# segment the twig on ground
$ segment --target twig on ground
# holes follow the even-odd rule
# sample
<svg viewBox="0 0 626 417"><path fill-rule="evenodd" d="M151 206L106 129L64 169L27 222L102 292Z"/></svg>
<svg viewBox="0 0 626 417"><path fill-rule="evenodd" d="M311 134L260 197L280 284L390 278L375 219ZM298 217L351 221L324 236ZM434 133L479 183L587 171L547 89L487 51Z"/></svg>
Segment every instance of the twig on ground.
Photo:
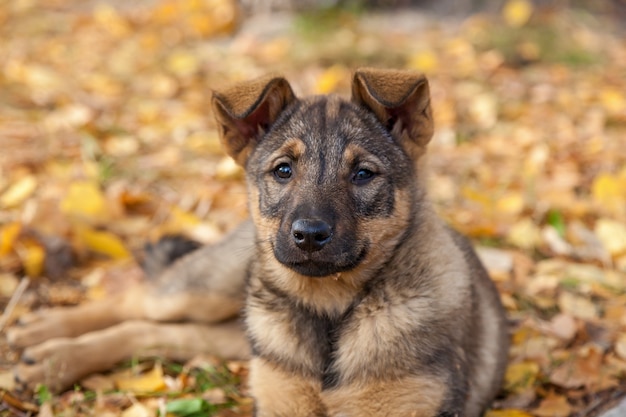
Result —
<svg viewBox="0 0 626 417"><path fill-rule="evenodd" d="M14 292L5 309L0 319L0 332L4 329L5 324L7 323L10 318L13 311L29 284L31 280L27 277L24 277L18 285Z"/></svg>

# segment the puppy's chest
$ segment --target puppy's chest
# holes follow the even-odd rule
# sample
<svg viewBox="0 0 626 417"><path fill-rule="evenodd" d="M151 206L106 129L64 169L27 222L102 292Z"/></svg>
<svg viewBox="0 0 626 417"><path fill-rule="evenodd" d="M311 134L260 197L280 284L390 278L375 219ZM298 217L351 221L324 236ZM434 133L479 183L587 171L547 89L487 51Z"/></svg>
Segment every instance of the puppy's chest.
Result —
<svg viewBox="0 0 626 417"><path fill-rule="evenodd" d="M281 302L277 299L266 298L264 302L255 301L249 304L247 316L248 331L256 354L291 372L297 373L320 380L324 388L329 388L342 381L353 380L355 375L367 376L367 374L380 375L385 370L379 369L388 364L385 358L394 355L398 340L408 335L417 323L410 318L410 307L401 303L390 303L380 293L367 296L341 314L333 317L321 315L287 301Z"/></svg>

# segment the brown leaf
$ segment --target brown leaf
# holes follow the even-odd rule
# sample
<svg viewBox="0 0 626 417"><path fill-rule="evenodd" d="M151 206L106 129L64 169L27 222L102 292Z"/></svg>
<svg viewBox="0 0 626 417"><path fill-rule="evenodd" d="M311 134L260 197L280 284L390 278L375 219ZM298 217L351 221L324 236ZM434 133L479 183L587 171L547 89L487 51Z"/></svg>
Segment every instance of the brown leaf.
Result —
<svg viewBox="0 0 626 417"><path fill-rule="evenodd" d="M566 417L570 415L572 408L568 402L565 396L556 394L552 392L550 392L547 397L542 400L538 408L533 410L533 414L539 417Z"/></svg>
<svg viewBox="0 0 626 417"><path fill-rule="evenodd" d="M560 365L551 373L549 377L551 382L556 385L564 388L573 389L582 387L591 388L595 386L599 386L604 377L601 366L603 357L602 351L595 347L589 346L573 354L571 358Z"/></svg>

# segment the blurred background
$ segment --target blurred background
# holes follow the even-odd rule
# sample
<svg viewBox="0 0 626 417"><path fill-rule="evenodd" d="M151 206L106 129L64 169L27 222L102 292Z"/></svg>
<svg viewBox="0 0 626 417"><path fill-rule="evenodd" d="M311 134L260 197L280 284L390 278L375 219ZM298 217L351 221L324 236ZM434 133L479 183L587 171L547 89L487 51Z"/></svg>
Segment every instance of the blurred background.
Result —
<svg viewBox="0 0 626 417"><path fill-rule="evenodd" d="M406 68L424 72L430 80L437 131L430 147L430 192L437 209L448 222L474 239L500 289L514 326L514 342L506 387L490 416L596 416L626 392L626 52L625 1L469 0L146 0L140 1L0 0L0 300L3 329L21 314L41 307L72 305L120 291L143 279L136 262L144 243L169 233L182 233L209 244L247 216L246 192L241 170L221 150L209 106L210 90L270 72L284 73L298 94L349 94L350 72L360 66ZM9 369L19 356L1 340L0 413L27 412L30 405L73 415L154 415L155 401L181 394L163 382L181 375L173 368L153 375L155 396L138 400L132 385L124 385L124 398L135 399L117 402L87 385L63 396L15 393ZM244 388L240 397L223 396L219 415L247 415ZM197 395L207 391L188 382Z"/></svg>

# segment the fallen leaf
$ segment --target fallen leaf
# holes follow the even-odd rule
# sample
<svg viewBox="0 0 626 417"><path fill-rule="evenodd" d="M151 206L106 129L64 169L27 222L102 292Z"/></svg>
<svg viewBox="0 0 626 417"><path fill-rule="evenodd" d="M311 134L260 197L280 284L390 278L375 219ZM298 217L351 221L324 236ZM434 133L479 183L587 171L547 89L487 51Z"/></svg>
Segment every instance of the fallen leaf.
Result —
<svg viewBox="0 0 626 417"><path fill-rule="evenodd" d="M123 259L130 258L131 255L120 238L112 233L107 231L101 231L92 229L85 227L79 227L77 230L77 235L82 244L91 250L95 252L109 256L115 259Z"/></svg>
<svg viewBox="0 0 626 417"><path fill-rule="evenodd" d="M565 417L569 416L572 410L571 406L568 402L565 396L556 394L552 392L550 392L547 397L542 400L538 408L533 410L533 414L539 417Z"/></svg>
<svg viewBox="0 0 626 417"><path fill-rule="evenodd" d="M603 355L599 348L593 347L585 347L576 352L571 358L560 365L548 376L552 383L560 387L571 389L583 387L591 387L599 385L601 381L605 376L602 371L601 366Z"/></svg>
<svg viewBox="0 0 626 417"><path fill-rule="evenodd" d="M7 208L15 207L19 205L34 193L37 187L37 178L33 175L27 175L15 181L0 197L0 206Z"/></svg>
<svg viewBox="0 0 626 417"><path fill-rule="evenodd" d="M21 259L26 275L32 278L40 276L43 272L46 253L45 248L38 242L31 240L27 240L19 245L18 254Z"/></svg>
<svg viewBox="0 0 626 417"><path fill-rule="evenodd" d="M93 221L98 220L103 220L107 218L107 210L105 197L100 188L94 181L78 181L69 185L67 193L65 197L61 202L60 206L62 211L69 215Z"/></svg>
<svg viewBox="0 0 626 417"><path fill-rule="evenodd" d="M626 225L616 221L608 219L600 219L596 222L595 233L598 237L608 252L615 257L626 253ZM626 199L621 202L624 203Z"/></svg>
<svg viewBox="0 0 626 417"><path fill-rule="evenodd" d="M0 230L0 256L4 256L11 252L14 248L15 243L19 236L22 229L22 224L18 222L14 222L3 226Z"/></svg>
<svg viewBox="0 0 626 417"><path fill-rule="evenodd" d="M510 229L506 237L508 242L522 249L528 250L537 247L541 241L541 232L538 226L530 218L525 218L515 223Z"/></svg>
<svg viewBox="0 0 626 417"><path fill-rule="evenodd" d="M505 389L510 392L519 393L524 391L532 387L536 381L539 374L540 368L538 364L534 362L522 362L518 363L510 364L507 368L505 376Z"/></svg>
<svg viewBox="0 0 626 417"><path fill-rule="evenodd" d="M412 55L409 59L408 63L408 67L427 74L436 71L439 65L439 61L437 55L431 50L423 50Z"/></svg>
<svg viewBox="0 0 626 417"><path fill-rule="evenodd" d="M198 57L191 53L184 50L180 50L172 52L167 59L166 66L167 69L174 74L180 77L186 77L191 75L199 69Z"/></svg>
<svg viewBox="0 0 626 417"><path fill-rule="evenodd" d="M618 216L623 215L626 210L626 206L624 202L626 199L626 174L618 175L613 175L609 173L602 173L594 178L591 188L592 197L597 206L602 210Z"/></svg>
<svg viewBox="0 0 626 417"><path fill-rule="evenodd" d="M162 391L166 388L162 367L158 362L151 370L140 375L122 376L115 378L114 381L118 389L138 393L146 393Z"/></svg>
<svg viewBox="0 0 626 417"><path fill-rule="evenodd" d="M585 320L592 320L598 318L598 311L596 306L592 301L585 297L573 294L564 290L558 297L558 305L561 312L566 313L574 317Z"/></svg>
<svg viewBox="0 0 626 417"><path fill-rule="evenodd" d="M551 319L549 323L549 331L557 337L562 340L568 342L572 340L575 336L578 330L577 324L574 318L570 314L566 314L560 313Z"/></svg>
<svg viewBox="0 0 626 417"><path fill-rule="evenodd" d="M317 93L322 94L327 94L335 91L340 82L344 81L349 73L349 71L344 67L340 65L335 65L330 67L321 74L317 81L315 89Z"/></svg>
<svg viewBox="0 0 626 417"><path fill-rule="evenodd" d="M144 405L140 403L134 403L133 405L126 409L121 413L121 417L153 417L155 412Z"/></svg>
<svg viewBox="0 0 626 417"><path fill-rule="evenodd" d="M508 0L503 8L502 13L504 20L509 26L516 28L524 26L529 20L533 12L533 6L531 2L526 0Z"/></svg>
<svg viewBox="0 0 626 417"><path fill-rule="evenodd" d="M8 371L6 371L0 372L0 390L4 389L9 391L13 390L16 386L14 374L12 370Z"/></svg>

